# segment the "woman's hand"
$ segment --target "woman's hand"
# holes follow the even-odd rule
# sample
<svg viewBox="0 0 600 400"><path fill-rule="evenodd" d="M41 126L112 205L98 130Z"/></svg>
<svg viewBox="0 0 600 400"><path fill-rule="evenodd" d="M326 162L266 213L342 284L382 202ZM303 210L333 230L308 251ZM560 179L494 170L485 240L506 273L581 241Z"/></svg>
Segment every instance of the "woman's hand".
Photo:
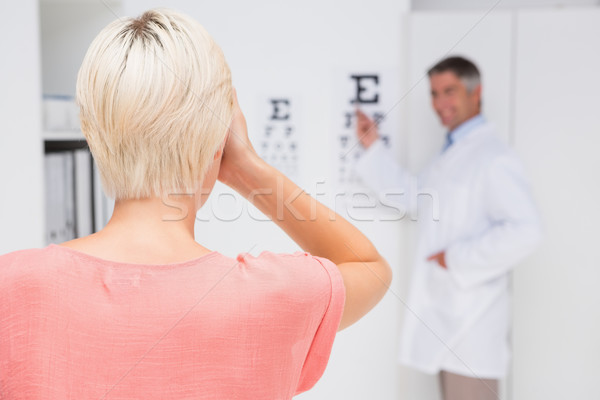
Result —
<svg viewBox="0 0 600 400"><path fill-rule="evenodd" d="M391 269L372 244L358 229L333 211L309 196L300 188L280 172L266 163L257 155L248 138L246 122L233 92L234 114L222 157L219 180L231 187L244 197L280 227L304 250L314 255L327 258L337 265L343 278L346 291L346 300L343 314L339 329L343 329L361 318L383 297L391 280Z"/></svg>
<svg viewBox="0 0 600 400"><path fill-rule="evenodd" d="M246 120L239 106L235 89L233 89L233 117L229 128L225 146L223 152L218 179L225 184L235 189L238 185L238 181L243 178L243 174L253 167L258 162L262 160L258 156L251 143L248 136Z"/></svg>

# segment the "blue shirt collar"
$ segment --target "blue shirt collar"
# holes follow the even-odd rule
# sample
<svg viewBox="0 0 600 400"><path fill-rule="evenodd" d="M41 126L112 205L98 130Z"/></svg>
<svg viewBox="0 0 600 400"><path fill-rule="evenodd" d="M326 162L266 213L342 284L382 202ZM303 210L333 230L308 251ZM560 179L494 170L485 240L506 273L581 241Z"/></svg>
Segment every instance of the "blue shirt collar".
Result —
<svg viewBox="0 0 600 400"><path fill-rule="evenodd" d="M458 126L453 130L447 133L446 142L444 147L444 151L453 144L460 140L464 137L475 128L485 123L486 121L484 117L480 114L477 115L469 119Z"/></svg>

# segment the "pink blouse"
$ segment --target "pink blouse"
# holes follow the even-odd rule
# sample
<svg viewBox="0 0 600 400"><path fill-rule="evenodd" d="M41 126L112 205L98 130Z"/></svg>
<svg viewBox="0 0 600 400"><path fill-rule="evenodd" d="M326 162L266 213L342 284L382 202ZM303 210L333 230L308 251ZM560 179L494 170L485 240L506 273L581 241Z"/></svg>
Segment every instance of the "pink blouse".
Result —
<svg viewBox="0 0 600 400"><path fill-rule="evenodd" d="M331 261L304 253L287 255L264 252L257 257L242 253L235 260L214 252L187 262L165 265L146 265L107 261L63 246L51 245L45 248L19 251L0 256L0 398L31 400L124 400L285 399L311 388L324 372L343 310L345 295L342 277Z"/></svg>

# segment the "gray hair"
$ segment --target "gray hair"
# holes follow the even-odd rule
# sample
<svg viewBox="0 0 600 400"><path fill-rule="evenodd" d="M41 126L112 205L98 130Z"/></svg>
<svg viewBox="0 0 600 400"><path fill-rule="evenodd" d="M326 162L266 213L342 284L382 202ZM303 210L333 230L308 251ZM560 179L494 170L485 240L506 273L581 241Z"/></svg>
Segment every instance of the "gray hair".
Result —
<svg viewBox="0 0 600 400"><path fill-rule="evenodd" d="M476 89L481 83L480 72L474 63L464 57L452 56L454 57L449 57L442 60L437 63L427 71L429 78L433 75L449 71L454 73L462 82L469 93Z"/></svg>

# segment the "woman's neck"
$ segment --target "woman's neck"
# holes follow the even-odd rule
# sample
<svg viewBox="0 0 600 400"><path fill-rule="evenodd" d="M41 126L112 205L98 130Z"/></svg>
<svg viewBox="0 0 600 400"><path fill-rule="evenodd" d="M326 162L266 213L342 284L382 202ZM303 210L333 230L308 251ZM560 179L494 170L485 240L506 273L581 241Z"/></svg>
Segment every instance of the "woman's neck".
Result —
<svg viewBox="0 0 600 400"><path fill-rule="evenodd" d="M113 213L106 226L98 232L89 236L64 243L63 245L98 257L115 261L138 263L163 264L182 262L202 256L211 251L198 244L195 240L194 228L196 213L196 200L194 195L172 195L162 199L158 198L152 198L136 200L116 200Z"/></svg>

